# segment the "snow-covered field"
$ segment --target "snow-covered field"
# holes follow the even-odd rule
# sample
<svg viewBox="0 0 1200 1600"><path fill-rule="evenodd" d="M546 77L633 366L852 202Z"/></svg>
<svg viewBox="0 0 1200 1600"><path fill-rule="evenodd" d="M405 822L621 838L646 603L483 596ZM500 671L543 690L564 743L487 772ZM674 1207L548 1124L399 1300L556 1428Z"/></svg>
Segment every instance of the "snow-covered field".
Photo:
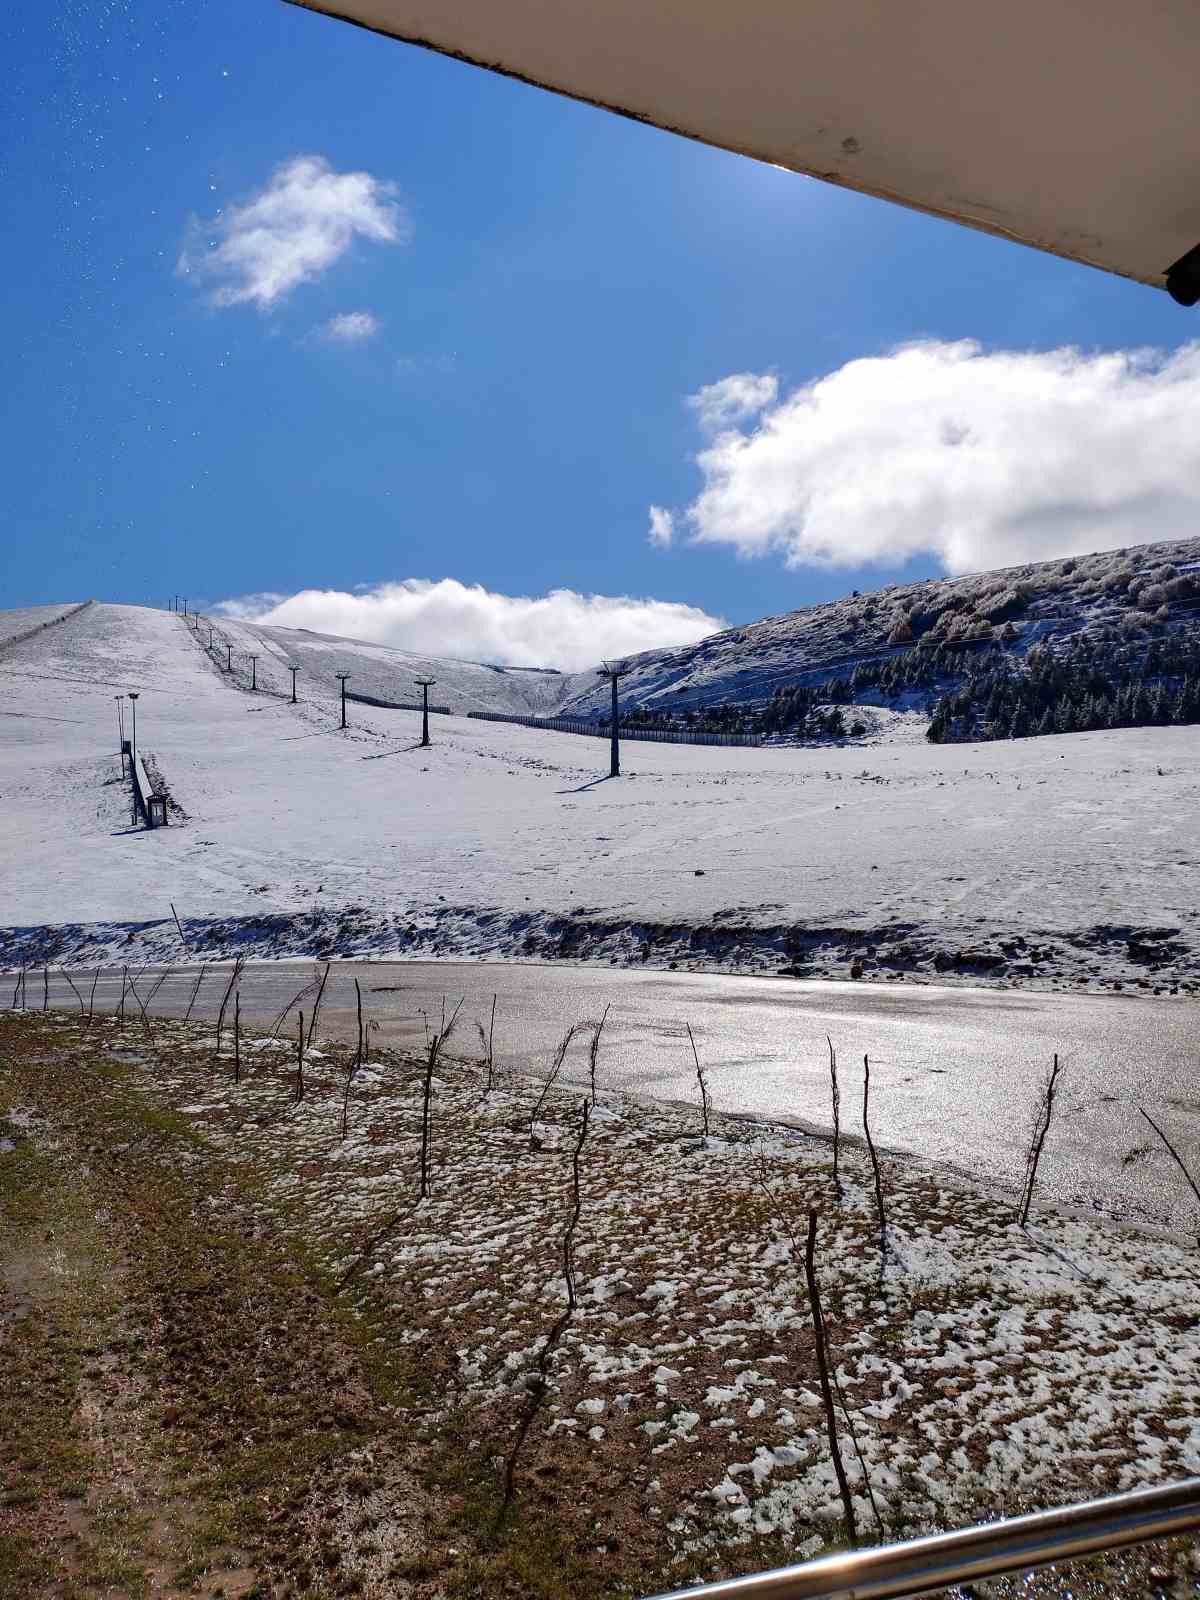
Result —
<svg viewBox="0 0 1200 1600"><path fill-rule="evenodd" d="M266 693L249 694L244 659L231 679L201 647L181 617L138 607L96 605L3 651L0 756L4 887L0 961L179 955L172 902L197 948L255 953L488 953L869 976L927 974L1010 980L1103 980L1163 987L1200 977L1194 888L1200 748L1194 729L1150 729L936 748L900 730L866 747L733 749L628 743L622 779L608 782L604 740L438 716L431 750L418 750L416 714L351 705L349 730L339 731L332 673L373 648L339 643L323 676L310 653L296 708L287 703L281 658L258 662ZM137 689L139 745L171 792L173 826L150 833L130 825L128 793L118 776L116 695Z"/></svg>

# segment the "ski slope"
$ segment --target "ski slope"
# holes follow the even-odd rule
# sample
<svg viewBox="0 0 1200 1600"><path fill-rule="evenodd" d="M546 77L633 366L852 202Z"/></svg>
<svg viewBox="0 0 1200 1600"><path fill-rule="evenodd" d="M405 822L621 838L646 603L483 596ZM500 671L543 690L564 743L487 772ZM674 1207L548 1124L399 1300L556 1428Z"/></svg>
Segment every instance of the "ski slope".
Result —
<svg viewBox="0 0 1200 1600"><path fill-rule="evenodd" d="M434 748L419 749L416 713L353 705L346 732L314 646L293 707L274 655L257 694L219 668L178 615L134 607L94 605L0 655L1 961L178 958L173 903L194 953L495 954L840 975L988 978L999 981L1117 981L1164 988L1200 977L1194 896L1200 744L1193 729L1145 729L973 746L884 741L867 748L715 748L629 743L623 778L608 781L605 741L456 717L434 718ZM119 777L115 696L137 689L139 746L170 789L173 826L151 832L131 825L128 792Z"/></svg>

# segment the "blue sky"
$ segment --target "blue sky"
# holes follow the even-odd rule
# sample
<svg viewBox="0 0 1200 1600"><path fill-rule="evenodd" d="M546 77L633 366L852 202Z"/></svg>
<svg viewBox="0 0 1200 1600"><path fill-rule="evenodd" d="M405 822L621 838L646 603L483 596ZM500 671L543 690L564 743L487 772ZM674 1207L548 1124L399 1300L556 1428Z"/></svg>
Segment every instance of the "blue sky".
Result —
<svg viewBox="0 0 1200 1600"><path fill-rule="evenodd" d="M1159 293L671 136L270 0L29 8L9 22L3 137L10 233L4 259L6 483L0 606L96 597L156 603L179 591L204 600L450 579L502 596L540 596L557 587L606 596L649 596L735 623L912 574L1054 554L1088 543L1174 536L1192 514L1193 444L1154 466L1163 417L1187 411L1200 381L1185 349L1196 320ZM195 259L299 157L315 158L332 177L365 173L395 241L356 236L328 264L269 304L213 302L237 277L176 270L188 248ZM905 430L918 412L958 477L947 502L942 457L916 463ZM742 373L772 380L751 411L723 381ZM356 340L329 337L331 318L367 314L376 331ZM647 538L652 504L673 514L669 548ZM1021 466L1049 435L1066 443L1034 471ZM1113 479L1090 500L1096 458L1108 459ZM647 644L672 625L665 609L647 619ZM1148 367L1119 353L1146 347L1167 353ZM1126 468L1143 475L1124 504Z"/></svg>

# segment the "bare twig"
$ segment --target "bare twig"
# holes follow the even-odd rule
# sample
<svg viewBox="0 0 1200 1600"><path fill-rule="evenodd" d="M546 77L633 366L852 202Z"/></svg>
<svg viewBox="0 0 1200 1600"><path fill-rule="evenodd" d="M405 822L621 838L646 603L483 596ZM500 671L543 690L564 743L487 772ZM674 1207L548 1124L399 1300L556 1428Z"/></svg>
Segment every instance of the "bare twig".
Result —
<svg viewBox="0 0 1200 1600"><path fill-rule="evenodd" d="M815 1251L818 1221L817 1210L809 1209L805 1259L805 1270L812 1315L819 1377L833 1464L843 1504L848 1536L851 1545L857 1545L857 1528L853 1502L842 1459L830 1382L819 1288L815 1265Z"/></svg>
<svg viewBox="0 0 1200 1600"><path fill-rule="evenodd" d="M843 1193L839 1172L840 1138L840 1092L837 1073L837 1063L836 1052L831 1039L827 1034L830 1063L831 1093L833 1128L833 1184L836 1198L841 1201Z"/></svg>
<svg viewBox="0 0 1200 1600"><path fill-rule="evenodd" d="M494 1088L494 1029L497 1001L497 996L494 992L492 1002L486 1050L487 1082L488 1093Z"/></svg>
<svg viewBox="0 0 1200 1600"><path fill-rule="evenodd" d="M419 1199L425 1199L431 1187L430 1172L431 1117L433 1075L442 1049L455 1028L465 1000L465 995L459 1002L448 1024L444 1023L445 1013L443 1000L443 1031L431 1039L423 1082L422 1119L420 1145L420 1170Z"/></svg>
<svg viewBox="0 0 1200 1600"><path fill-rule="evenodd" d="M303 1010L298 1010L297 1066L296 1101L302 1101L304 1097L304 1021Z"/></svg>
<svg viewBox="0 0 1200 1600"><path fill-rule="evenodd" d="M236 958L230 978L219 1009L216 1027L216 1054L220 1056L221 1041L224 1021L229 1001L239 981L245 962L245 957L239 954Z"/></svg>
<svg viewBox="0 0 1200 1600"><path fill-rule="evenodd" d="M597 1069L600 1040L611 1005L606 1005L604 1011L595 1026L589 1048L590 1104L594 1108L596 1104L597 1088Z"/></svg>
<svg viewBox="0 0 1200 1600"><path fill-rule="evenodd" d="M828 1364L829 1376L847 1427L874 1517L881 1535L885 1533L883 1521L875 1497L873 1487L855 1427L853 1416L847 1404L835 1365L831 1360ZM793 1228L767 1179L765 1155L763 1156L759 1181L778 1221L787 1233L797 1260L803 1254ZM829 1343L822 1308L818 1297L815 1310L819 1317L827 1354Z"/></svg>
<svg viewBox="0 0 1200 1600"><path fill-rule="evenodd" d="M236 991L234 997L235 1012L234 1019L234 1078L235 1084L240 1083L240 991Z"/></svg>
<svg viewBox="0 0 1200 1600"><path fill-rule="evenodd" d="M327 961L323 973L311 1016L308 1033L310 1047L316 1039L316 1027L320 1009L331 967L331 962Z"/></svg>
<svg viewBox="0 0 1200 1600"><path fill-rule="evenodd" d="M1198 1203L1200 1203L1200 1191L1195 1180L1187 1168L1178 1152L1164 1131L1154 1119L1143 1109L1139 1107L1139 1113L1155 1131L1179 1168L1190 1187Z"/></svg>
<svg viewBox="0 0 1200 1600"><path fill-rule="evenodd" d="M576 1023L571 1026L562 1037L557 1048L550 1072L543 1086L530 1117L530 1142L533 1147L535 1139L534 1130L544 1103L561 1070L569 1047L574 1038L588 1027L588 1023Z"/></svg>
<svg viewBox="0 0 1200 1600"><path fill-rule="evenodd" d="M297 993L293 995L277 1015L273 1023L270 1037L276 1039L281 1028L289 1015L309 993L317 982L315 976L307 981Z"/></svg>
<svg viewBox="0 0 1200 1600"><path fill-rule="evenodd" d="M81 1017L84 1015L84 1004L82 996L77 988L68 971L64 968L60 968L63 976L71 988L79 1004Z"/></svg>
<svg viewBox="0 0 1200 1600"><path fill-rule="evenodd" d="M207 974L207 965L201 964L183 1021L188 1022L195 1004L200 992L201 986Z"/></svg>
<svg viewBox="0 0 1200 1600"><path fill-rule="evenodd" d="M119 1007L119 1024L123 1029L125 1018L125 998L128 981L128 967L122 966L122 986Z"/></svg>
<svg viewBox="0 0 1200 1600"><path fill-rule="evenodd" d="M182 927L177 911L173 903L169 903L175 922L180 939L186 952L189 948Z"/></svg>
<svg viewBox="0 0 1200 1600"><path fill-rule="evenodd" d="M535 1370L526 1375L528 1398L513 1445L506 1459L503 1496L493 1531L498 1534L509 1514L515 1494L515 1475L519 1457L535 1418L543 1402L548 1386L547 1374L552 1356L572 1320L578 1303L574 1256L574 1237L582 1210L581 1158L588 1131L590 1106L585 1098L580 1105L580 1123L572 1158L572 1206L562 1240L563 1271L568 1303L542 1345Z"/></svg>
<svg viewBox="0 0 1200 1600"><path fill-rule="evenodd" d="M1060 1071L1058 1055L1054 1054L1051 1069L1043 1085L1034 1118L1034 1122L1027 1162L1019 1219L1021 1227L1027 1225L1032 1202L1038 1166L1051 1123L1054 1106L1056 1083Z"/></svg>
<svg viewBox="0 0 1200 1600"><path fill-rule="evenodd" d="M347 1137L348 1127L348 1107L351 1085L356 1072L364 1061L365 1039L362 1012L362 1002L359 982L356 977L355 984L357 1003L358 1037L357 1050L347 1073L343 1098L341 1135L343 1140Z"/></svg>
<svg viewBox="0 0 1200 1600"><path fill-rule="evenodd" d="M706 1141L709 1136L709 1099L705 1077L700 1062L694 1037L690 1023L685 1023L686 1028L694 1059L696 1075L700 1090L701 1098L703 1135Z"/></svg>
<svg viewBox="0 0 1200 1600"><path fill-rule="evenodd" d="M102 969L97 968L95 972L92 984L87 1015L87 1023L90 1028L93 1021L95 994L100 974Z"/></svg>
<svg viewBox="0 0 1200 1600"><path fill-rule="evenodd" d="M869 1058L864 1054L863 1108L862 1113L864 1134L873 1170L880 1243L880 1263L881 1273L885 1270L887 1254L886 1216L880 1166L869 1126L869 1103L870 1075Z"/></svg>

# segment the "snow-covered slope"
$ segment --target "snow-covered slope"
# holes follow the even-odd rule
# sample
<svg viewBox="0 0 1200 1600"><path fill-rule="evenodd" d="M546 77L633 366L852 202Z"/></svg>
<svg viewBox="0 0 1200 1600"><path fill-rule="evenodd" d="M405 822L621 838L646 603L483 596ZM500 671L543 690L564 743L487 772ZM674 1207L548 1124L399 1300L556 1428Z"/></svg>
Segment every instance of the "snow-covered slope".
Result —
<svg viewBox="0 0 1200 1600"><path fill-rule="evenodd" d="M816 684L834 675L849 675L856 664L892 655L922 642L996 640L1019 654L1036 642L1056 646L1086 632L1098 638L1129 639L1196 625L1200 604L1200 538L1156 544L956 578L935 579L848 596L716 634L690 647L649 652L634 657L622 687L622 704L663 711L680 711L717 702L761 703L778 687L796 683ZM563 713L586 714L604 710L607 690L590 674L563 681Z"/></svg>
<svg viewBox="0 0 1200 1600"><path fill-rule="evenodd" d="M61 604L29 607L0 611L0 649L40 630L54 625L81 606L83 602L66 605Z"/></svg>
<svg viewBox="0 0 1200 1600"><path fill-rule="evenodd" d="M181 617L153 610L96 604L0 656L1 960L180 956L170 905L177 906L193 950L292 954L349 951L494 953L839 973L1092 976L1162 985L1200 975L1194 888L1200 743L1191 729L1145 729L951 748L892 742L865 749L742 749L628 744L623 779L604 782L608 753L602 740L450 717L435 719L433 749L418 749L416 714L355 705L343 734L332 698L313 698L309 679L295 708L280 693L251 693L202 650ZM150 833L131 826L128 793L118 774L116 696L137 689L139 741L174 798L173 826Z"/></svg>
<svg viewBox="0 0 1200 1600"><path fill-rule="evenodd" d="M386 646L323 635L311 631L224 620L197 623L195 636L206 649L211 630L214 660L232 664L237 683L251 682L250 654L257 654L257 683L273 691L290 693L290 665L299 666L298 688L315 697L334 698L340 692L337 674L348 673L347 693L402 704L420 703L419 678L434 678L429 700L454 712L477 710L522 715L551 715L561 699L563 675L551 670L511 668L418 655Z"/></svg>

